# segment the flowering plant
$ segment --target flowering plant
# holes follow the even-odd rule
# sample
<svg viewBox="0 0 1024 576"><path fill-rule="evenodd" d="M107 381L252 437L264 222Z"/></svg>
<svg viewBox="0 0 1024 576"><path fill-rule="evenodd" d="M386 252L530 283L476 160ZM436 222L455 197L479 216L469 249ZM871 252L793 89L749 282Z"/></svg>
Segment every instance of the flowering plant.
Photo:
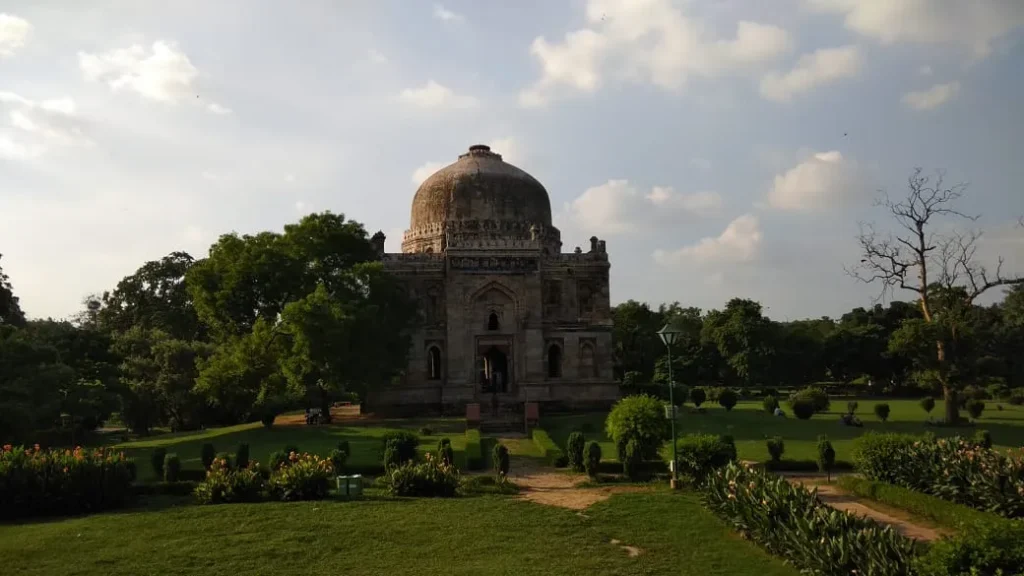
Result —
<svg viewBox="0 0 1024 576"><path fill-rule="evenodd" d="M226 458L215 458L211 463L204 480L198 484L195 490L195 495L198 501L203 504L211 504L241 502L256 502L264 499L266 490L266 483L258 462L251 460L245 468L233 467Z"/></svg>
<svg viewBox="0 0 1024 576"><path fill-rule="evenodd" d="M401 496L436 497L455 497L459 485L460 475L458 469L453 465L433 456L428 453L422 463L407 462L388 471L386 478L387 487L392 495Z"/></svg>
<svg viewBox="0 0 1024 576"><path fill-rule="evenodd" d="M291 452L288 457L288 464L272 472L267 485L272 498L286 501L301 500L314 500L326 498L330 488L330 481L334 473L334 468L331 460L310 454L299 454L295 452Z"/></svg>

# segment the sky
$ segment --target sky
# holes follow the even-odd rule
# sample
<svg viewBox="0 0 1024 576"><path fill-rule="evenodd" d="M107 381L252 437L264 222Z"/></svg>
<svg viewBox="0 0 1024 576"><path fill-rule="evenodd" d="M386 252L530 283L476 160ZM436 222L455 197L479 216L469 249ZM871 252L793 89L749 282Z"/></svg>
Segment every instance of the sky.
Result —
<svg viewBox="0 0 1024 576"><path fill-rule="evenodd" d="M1006 0L522 0L511 2L391 0L238 0L157 2L144 0L0 0L0 262L29 317L67 317L82 309L83 297L109 289L144 263L181 249L201 258L221 233L277 230L313 211L336 211L386 234L388 251L398 252L417 184L475 144L484 143L545 184L567 253L596 235L608 242L613 303L633 299L716 309L735 296L756 299L776 320L838 315L878 299L881 287L859 283L843 270L860 260L856 239L860 223L889 224L874 202L882 191L898 198L915 166L968 186L959 208L981 218L938 225L984 231L978 257L992 265L1001 254L1006 273L1024 273L1024 228L1014 225L1024 213L1024 1Z"/></svg>

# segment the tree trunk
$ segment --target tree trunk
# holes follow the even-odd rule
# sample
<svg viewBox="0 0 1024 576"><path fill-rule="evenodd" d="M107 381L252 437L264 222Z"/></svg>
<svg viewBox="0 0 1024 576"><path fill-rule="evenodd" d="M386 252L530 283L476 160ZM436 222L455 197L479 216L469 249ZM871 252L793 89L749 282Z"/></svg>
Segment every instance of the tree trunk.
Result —
<svg viewBox="0 0 1024 576"><path fill-rule="evenodd" d="M329 424L331 423L331 408L329 395L327 389L320 389L320 403L321 411L320 420L322 423Z"/></svg>
<svg viewBox="0 0 1024 576"><path fill-rule="evenodd" d="M958 392L951 386L947 382L943 386L945 409L945 420L948 425L956 425L959 421Z"/></svg>

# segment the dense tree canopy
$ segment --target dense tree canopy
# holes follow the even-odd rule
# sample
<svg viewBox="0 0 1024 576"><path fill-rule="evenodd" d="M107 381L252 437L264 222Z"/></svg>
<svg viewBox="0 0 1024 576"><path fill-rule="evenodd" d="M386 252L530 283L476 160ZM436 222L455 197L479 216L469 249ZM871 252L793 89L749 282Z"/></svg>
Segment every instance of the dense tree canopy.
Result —
<svg viewBox="0 0 1024 576"><path fill-rule="evenodd" d="M9 277L5 274L0 264L0 326L5 325L22 326L25 321L25 317L19 305L19 300L14 294L12 286ZM2 259L2 254L0 254L0 259Z"/></svg>

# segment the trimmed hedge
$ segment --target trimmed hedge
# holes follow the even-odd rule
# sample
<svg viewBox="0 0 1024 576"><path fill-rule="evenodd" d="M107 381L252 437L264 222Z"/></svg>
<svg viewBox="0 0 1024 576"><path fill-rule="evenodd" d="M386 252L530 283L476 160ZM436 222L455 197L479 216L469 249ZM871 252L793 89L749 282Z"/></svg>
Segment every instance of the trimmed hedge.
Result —
<svg viewBox="0 0 1024 576"><path fill-rule="evenodd" d="M927 553L918 559L914 566L917 576L1020 576L1024 571L1024 522L1006 520L975 527L952 538L943 539L933 544Z"/></svg>
<svg viewBox="0 0 1024 576"><path fill-rule="evenodd" d="M836 481L842 489L858 496L872 500L909 512L915 516L929 520L940 526L956 530L961 530L1003 520L998 515L975 510L966 506L946 501L930 495L882 482L874 481L856 476L843 476Z"/></svg>
<svg viewBox="0 0 1024 576"><path fill-rule="evenodd" d="M766 470L776 472L819 472L818 462L814 460L796 460L782 459L778 461L766 461L761 466ZM832 472L837 472L841 471L850 472L854 471L854 464L850 462L836 460L832 467Z"/></svg>
<svg viewBox="0 0 1024 576"><path fill-rule="evenodd" d="M546 431L540 428L533 428L531 435L532 439L535 445L543 452L545 460L551 465L558 467L565 467L567 464L567 458L563 450L554 442Z"/></svg>
<svg viewBox="0 0 1024 576"><path fill-rule="evenodd" d="M477 429L470 429L466 431L466 441L465 452L466 468L470 470L482 470L485 464L482 452L482 440L480 431Z"/></svg>

